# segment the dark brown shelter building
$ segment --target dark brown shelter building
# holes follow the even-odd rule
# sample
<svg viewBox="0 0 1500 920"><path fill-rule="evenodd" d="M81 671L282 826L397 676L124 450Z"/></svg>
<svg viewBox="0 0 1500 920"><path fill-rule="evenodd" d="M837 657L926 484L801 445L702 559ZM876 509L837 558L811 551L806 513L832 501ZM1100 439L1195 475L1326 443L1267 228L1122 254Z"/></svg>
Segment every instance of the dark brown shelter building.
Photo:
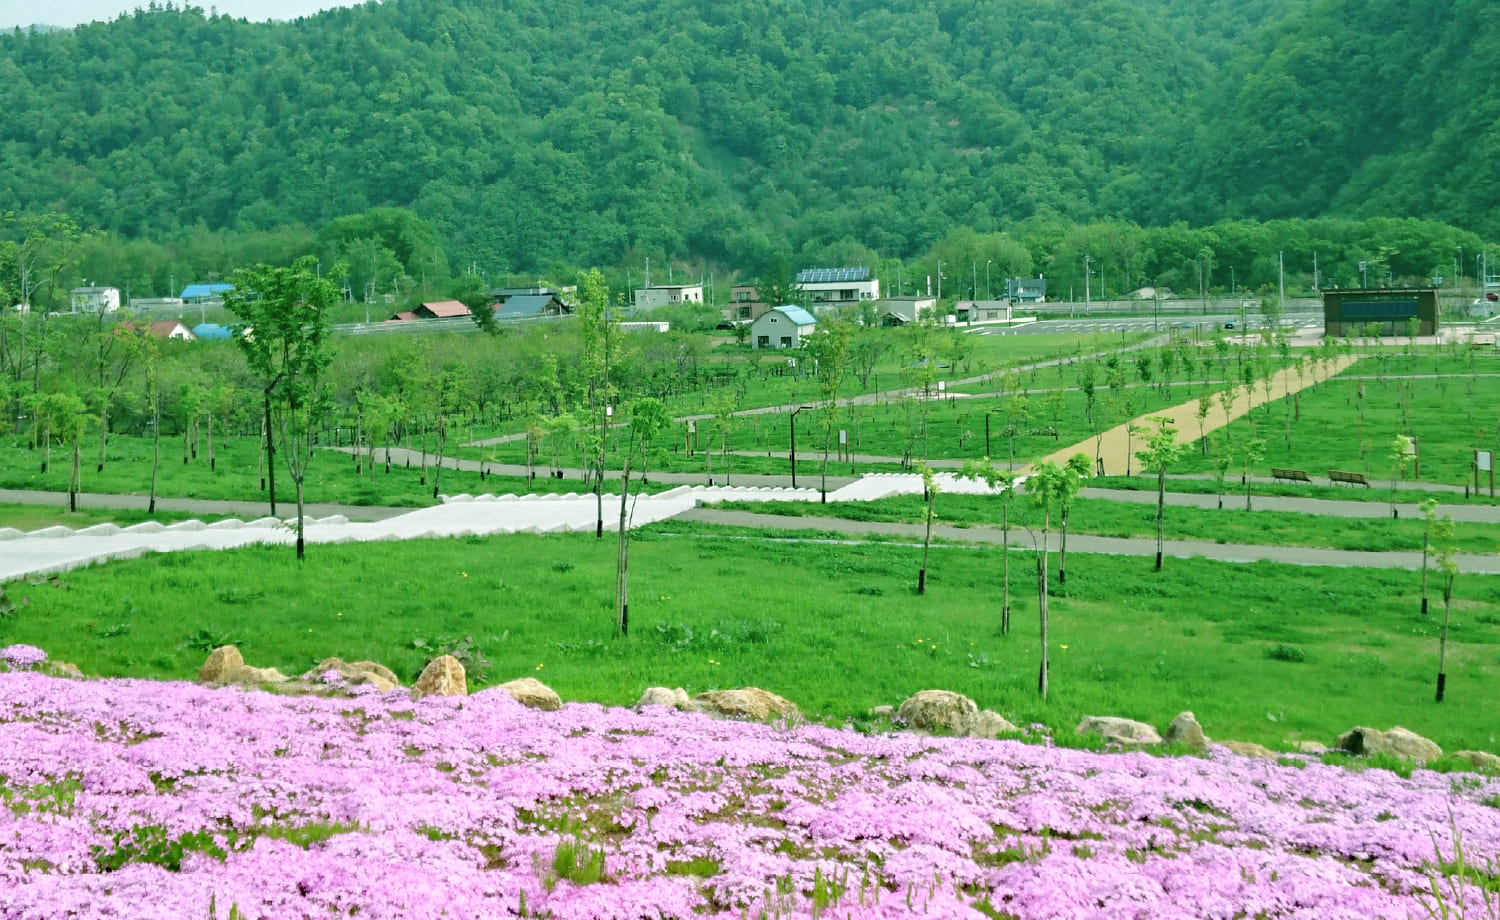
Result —
<svg viewBox="0 0 1500 920"><path fill-rule="evenodd" d="M1417 335L1434 335L1438 327L1439 311L1437 292L1433 289L1324 290L1325 334L1333 336L1363 336L1377 327L1379 336L1395 336L1408 334L1410 319L1418 319Z"/></svg>

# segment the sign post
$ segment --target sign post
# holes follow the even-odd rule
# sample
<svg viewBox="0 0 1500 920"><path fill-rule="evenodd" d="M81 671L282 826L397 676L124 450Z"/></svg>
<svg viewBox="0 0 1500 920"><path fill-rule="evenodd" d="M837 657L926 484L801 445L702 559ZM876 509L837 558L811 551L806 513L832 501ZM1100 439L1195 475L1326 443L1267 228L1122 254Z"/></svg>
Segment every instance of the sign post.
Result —
<svg viewBox="0 0 1500 920"><path fill-rule="evenodd" d="M1494 484L1493 458L1490 451L1475 450L1475 491L1477 495L1479 488L1479 472L1488 472L1490 498L1495 496Z"/></svg>

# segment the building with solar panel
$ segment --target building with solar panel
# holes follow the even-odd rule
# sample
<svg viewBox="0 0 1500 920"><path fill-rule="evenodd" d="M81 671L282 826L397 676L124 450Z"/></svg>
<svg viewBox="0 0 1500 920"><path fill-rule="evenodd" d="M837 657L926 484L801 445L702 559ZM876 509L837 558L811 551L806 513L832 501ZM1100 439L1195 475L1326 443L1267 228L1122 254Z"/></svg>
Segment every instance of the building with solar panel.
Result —
<svg viewBox="0 0 1500 920"><path fill-rule="evenodd" d="M1417 334L1427 336L1436 334L1440 314L1436 289L1327 290L1323 292L1326 335L1342 337L1367 335L1396 336L1408 334L1412 320L1417 321Z"/></svg>
<svg viewBox="0 0 1500 920"><path fill-rule="evenodd" d="M815 312L847 306L856 306L862 302L880 300L880 286L870 269L865 267L849 268L822 268L806 269L798 272L795 280L797 286Z"/></svg>

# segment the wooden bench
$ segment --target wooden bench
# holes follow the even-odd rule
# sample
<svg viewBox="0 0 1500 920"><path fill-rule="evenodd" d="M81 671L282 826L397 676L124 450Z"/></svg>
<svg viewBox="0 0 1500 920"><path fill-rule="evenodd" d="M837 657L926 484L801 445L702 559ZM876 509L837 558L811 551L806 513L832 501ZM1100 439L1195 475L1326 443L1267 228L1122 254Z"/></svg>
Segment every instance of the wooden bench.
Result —
<svg viewBox="0 0 1500 920"><path fill-rule="evenodd" d="M1365 473L1333 470L1328 470L1328 478L1334 483L1359 484L1370 488L1370 483Z"/></svg>
<svg viewBox="0 0 1500 920"><path fill-rule="evenodd" d="M1271 472L1274 479L1310 483L1312 482L1308 473L1304 470L1298 469L1276 468L1272 468Z"/></svg>

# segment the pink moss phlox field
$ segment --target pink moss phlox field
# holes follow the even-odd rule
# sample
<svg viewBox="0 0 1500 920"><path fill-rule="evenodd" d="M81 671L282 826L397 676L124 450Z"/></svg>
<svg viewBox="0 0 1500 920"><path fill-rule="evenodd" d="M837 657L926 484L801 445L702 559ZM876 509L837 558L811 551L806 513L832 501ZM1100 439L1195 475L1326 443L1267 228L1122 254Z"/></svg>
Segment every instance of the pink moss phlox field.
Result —
<svg viewBox="0 0 1500 920"><path fill-rule="evenodd" d="M1355 918L1423 916L1424 873L1458 827L1469 858L1486 864L1500 856L1500 781L1470 774L1352 772L1310 761L1301 768L1218 753L1208 758L1097 753L1009 741L865 735L821 727L744 724L654 707L642 712L573 703L552 714L524 708L502 690L415 701L401 692L327 698L132 680L67 680L19 669L0 676L0 918L208 918L211 898L221 918L233 904L246 918L490 918L528 915L570 920L765 916L1107 918Z"/></svg>

